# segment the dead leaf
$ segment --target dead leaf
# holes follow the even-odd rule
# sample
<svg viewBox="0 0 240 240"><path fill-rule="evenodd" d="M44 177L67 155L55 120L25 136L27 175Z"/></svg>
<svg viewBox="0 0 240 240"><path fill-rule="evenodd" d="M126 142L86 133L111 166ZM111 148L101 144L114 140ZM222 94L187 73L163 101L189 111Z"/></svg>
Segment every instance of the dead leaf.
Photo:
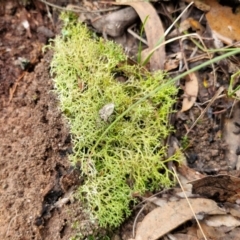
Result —
<svg viewBox="0 0 240 240"><path fill-rule="evenodd" d="M240 40L240 26L239 24L240 16L239 12L234 14L231 8L226 6L222 6L217 0L205 0L205 1L211 8L209 12L206 15L207 20L209 25L211 29L215 31L219 34L227 38L238 41ZM219 19L219 21L217 20L215 19Z"/></svg>
<svg viewBox="0 0 240 240"><path fill-rule="evenodd" d="M188 18L188 20L192 29L195 31L200 32L198 33L202 34L204 30L204 28L201 24L200 22L193 18Z"/></svg>
<svg viewBox="0 0 240 240"><path fill-rule="evenodd" d="M190 182L192 185L192 192L199 195L213 199L219 202L223 202L228 201L226 202L236 203L236 201L240 199L240 178L235 177L228 175L217 175L215 176L209 176Z"/></svg>
<svg viewBox="0 0 240 240"><path fill-rule="evenodd" d="M240 150L240 123L239 119L240 113L240 103L237 103L233 109L233 114L232 118L226 118L224 122L223 134L223 138L227 145L228 145L226 149L226 159L228 166L231 169L235 169L237 166L237 170L239 170L240 168L240 154L239 156Z"/></svg>
<svg viewBox="0 0 240 240"><path fill-rule="evenodd" d="M146 215L142 222L140 223L138 228L137 228L135 240L152 240L157 239L161 237L177 227L187 221L193 218L193 214L185 198L180 200L181 201L167 203L164 207L160 207L153 210L153 211ZM218 207L217 203L211 200L207 199L203 199L199 198L200 199L189 199L190 202L196 214L201 213L213 215L211 214L226 214L225 211Z"/></svg>
<svg viewBox="0 0 240 240"><path fill-rule="evenodd" d="M208 240L209 239L216 239L216 235L219 239L219 237L224 237L226 235L224 230L222 228L218 228L210 226L207 225L204 220L202 221L201 222L201 226L204 233ZM197 225L194 226L196 226L196 230L198 238L199 239L204 239L203 236L202 232L201 231Z"/></svg>
<svg viewBox="0 0 240 240"><path fill-rule="evenodd" d="M214 40L214 44L216 48L221 48L223 47L223 43L227 45L229 45L233 44L233 41L229 38L220 34L217 32L213 30L212 31L212 37Z"/></svg>
<svg viewBox="0 0 240 240"><path fill-rule="evenodd" d="M202 174L193 169L188 167L188 166L183 164L179 164L179 166L177 168L177 172L181 174L183 176L189 181L191 181L203 178L204 177L206 176Z"/></svg>
<svg viewBox="0 0 240 240"><path fill-rule="evenodd" d="M181 188L180 191L177 191L177 187L176 189L175 187L176 195L182 198L186 197L185 196L185 193L188 197L192 196L192 185L188 182L191 181L195 180L205 177L202 174L194 170L183 164L180 164L177 168L177 170L178 176L183 188L183 190ZM184 190L184 192L182 191Z"/></svg>
<svg viewBox="0 0 240 240"><path fill-rule="evenodd" d="M180 182L181 182L181 188L177 188L177 186L174 190L174 191L176 195L177 196L181 198L190 197L192 196L192 186L186 178L186 177L178 173L178 177Z"/></svg>
<svg viewBox="0 0 240 240"><path fill-rule="evenodd" d="M232 216L240 219L240 206L238 204L226 203L225 202L224 207L228 210L226 211L232 215Z"/></svg>
<svg viewBox="0 0 240 240"><path fill-rule="evenodd" d="M191 226L192 227L187 228L187 233L185 234L185 238L181 237L181 234L175 234L172 236L176 237L176 240L181 240L179 239L186 240L202 240L207 238L208 239L216 239L216 235L219 238L225 236L225 232L221 228L217 228L209 226L203 221L200 221L200 226L201 224L202 232L199 228L199 227L196 223ZM204 233L204 234L206 238L203 237L202 230ZM180 239L179 237L180 235Z"/></svg>
<svg viewBox="0 0 240 240"><path fill-rule="evenodd" d="M148 201L155 204L156 205L162 207L167 204L167 201L169 200L165 199L156 197L150 197L149 199L145 199Z"/></svg>
<svg viewBox="0 0 240 240"><path fill-rule="evenodd" d="M167 56L167 60L165 61L164 70L169 71L175 69L179 67L179 63L182 58L182 53L180 52L176 53L175 53Z"/></svg>
<svg viewBox="0 0 240 240"><path fill-rule="evenodd" d="M205 223L209 226L216 227L226 226L229 227L236 227L240 226L240 220L237 219L230 215L217 215L213 216L207 216L205 220L204 218Z"/></svg>
<svg viewBox="0 0 240 240"><path fill-rule="evenodd" d="M189 235L187 234L178 233L173 235L174 238L172 239L176 240L174 239L179 240L198 240L200 239L196 236Z"/></svg>
<svg viewBox="0 0 240 240"><path fill-rule="evenodd" d="M162 41L164 41L164 29L161 21L154 7L149 2L145 2L137 1L139 2L129 2L124 3L118 2L113 4L120 5L128 5L134 8L135 10L138 14L142 22L146 21L145 26L145 32L147 37L148 45L148 51L150 52L157 44L161 37L162 39L163 37ZM155 71L160 69L164 70L164 64L166 56L165 50L165 46L163 45L155 51L152 55L150 59L150 67L151 71Z"/></svg>
<svg viewBox="0 0 240 240"><path fill-rule="evenodd" d="M240 229L238 228L233 229L230 233L228 230L227 236L221 237L217 239L219 240L231 240L229 239L234 240L239 240L240 233Z"/></svg>
<svg viewBox="0 0 240 240"><path fill-rule="evenodd" d="M202 11L206 12L210 10L211 8L211 7L202 1L200 0L194 0L194 5L195 7ZM184 0L184 2L191 3L193 0Z"/></svg>
<svg viewBox="0 0 240 240"><path fill-rule="evenodd" d="M181 22L178 28L179 29L174 29L171 33L167 35L167 39L173 38L179 35L179 33L183 33L191 28L193 30L199 33L200 34L202 34L204 30L204 27L196 20L192 18L188 18L181 21Z"/></svg>
<svg viewBox="0 0 240 240"><path fill-rule="evenodd" d="M183 19L185 20L181 21L179 26L178 29L174 29L172 32L167 35L167 38L170 39L175 37L179 35L179 33L182 33L190 29L191 26L189 21L187 20L189 19Z"/></svg>
<svg viewBox="0 0 240 240"><path fill-rule="evenodd" d="M196 72L194 72L187 75L185 85L184 94L184 98L183 100L181 112L187 111L188 110L192 107L196 100L197 98L199 85L198 87L198 77Z"/></svg>

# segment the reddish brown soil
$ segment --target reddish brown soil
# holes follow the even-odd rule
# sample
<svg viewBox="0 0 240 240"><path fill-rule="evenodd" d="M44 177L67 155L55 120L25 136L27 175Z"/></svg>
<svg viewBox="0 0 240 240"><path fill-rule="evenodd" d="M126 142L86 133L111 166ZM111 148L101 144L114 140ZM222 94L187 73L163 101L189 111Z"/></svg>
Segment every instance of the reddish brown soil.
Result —
<svg viewBox="0 0 240 240"><path fill-rule="evenodd" d="M68 203L62 206L55 207L56 202L61 198L65 197L67 191L72 188L78 183L75 171L71 170L67 155L71 152L71 140L67 124L58 109L56 96L53 92L53 86L49 71L49 65L51 58L51 52L42 56L42 47L46 37L42 38L35 30L31 28L31 38L21 24L21 9L16 5L7 12L10 3L1 6L0 27L0 49L1 53L0 60L0 155L0 239L23 240L36 239L68 239L80 230L72 230L72 225L78 220L83 220L84 218L78 203ZM17 63L19 57L31 60L29 65L24 71ZM47 26L51 26L48 17L43 17L43 23ZM36 10L29 10L30 17L36 15ZM88 224L84 224L84 233L88 232Z"/></svg>

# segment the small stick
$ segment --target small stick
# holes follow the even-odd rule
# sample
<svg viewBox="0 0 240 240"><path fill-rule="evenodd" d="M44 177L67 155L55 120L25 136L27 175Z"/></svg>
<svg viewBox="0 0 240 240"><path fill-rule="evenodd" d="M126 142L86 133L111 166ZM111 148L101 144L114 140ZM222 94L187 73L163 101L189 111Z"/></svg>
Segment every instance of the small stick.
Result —
<svg viewBox="0 0 240 240"><path fill-rule="evenodd" d="M137 25L135 24L131 26L127 29L127 30L132 36L139 40L143 43L148 46L148 42L143 38L139 36L139 35L132 30L133 27Z"/></svg>
<svg viewBox="0 0 240 240"><path fill-rule="evenodd" d="M117 10L120 8L118 7L114 7L106 9L94 10L93 11L87 10L83 10L81 9L85 9L78 6L71 5L70 4L71 8L67 8L63 7L50 3L45 0L38 0L46 4L47 5L60 10L65 11L70 11L78 13L80 12L83 13L95 13L106 12L110 11Z"/></svg>
<svg viewBox="0 0 240 240"><path fill-rule="evenodd" d="M13 98L13 96L16 90L20 80L25 76L26 73L25 70L15 82L12 88L9 89L9 99L8 104L10 104Z"/></svg>
<svg viewBox="0 0 240 240"><path fill-rule="evenodd" d="M183 187L181 183L179 178L178 177L176 170L172 167L172 169L179 184L182 190L184 195L191 210L194 216L197 223L202 234L204 239L207 240L207 239L199 222L193 208L192 207L192 206L186 194L186 192L185 192Z"/></svg>
<svg viewBox="0 0 240 240"><path fill-rule="evenodd" d="M135 232L137 220L139 216L142 212L146 206L146 203L140 210L137 215L135 219L134 220L132 232L133 239L135 236Z"/></svg>

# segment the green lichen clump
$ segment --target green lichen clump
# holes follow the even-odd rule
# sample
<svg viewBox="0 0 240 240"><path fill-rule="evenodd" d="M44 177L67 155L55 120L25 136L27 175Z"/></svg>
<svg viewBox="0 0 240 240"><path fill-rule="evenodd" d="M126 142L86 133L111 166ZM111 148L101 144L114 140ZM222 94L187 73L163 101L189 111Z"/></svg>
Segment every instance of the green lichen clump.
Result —
<svg viewBox="0 0 240 240"><path fill-rule="evenodd" d="M99 225L105 227L115 227L120 225L126 217L130 215L130 205L135 194L141 194L148 190L152 191L172 184L170 177L171 173L164 164L174 159L166 159L166 148L163 143L165 139L172 130L168 123L168 117L177 90L173 84L166 84L166 76L160 71L153 73L148 72L140 66L131 66L127 64L127 59L121 47L110 41L96 38L88 31L86 27L74 21L65 23L63 36L58 36L54 42L54 55L51 64L51 70L54 75L55 88L59 98L61 109L69 122L73 143L73 154L69 157L74 164L80 163L85 182L78 190L78 197L85 201L93 217L98 220ZM103 119L98 112L109 103L114 103L114 109L110 117ZM165 84L162 90L143 101L130 110L126 111L132 105L155 89L160 84ZM120 81L120 77L125 79Z"/></svg>

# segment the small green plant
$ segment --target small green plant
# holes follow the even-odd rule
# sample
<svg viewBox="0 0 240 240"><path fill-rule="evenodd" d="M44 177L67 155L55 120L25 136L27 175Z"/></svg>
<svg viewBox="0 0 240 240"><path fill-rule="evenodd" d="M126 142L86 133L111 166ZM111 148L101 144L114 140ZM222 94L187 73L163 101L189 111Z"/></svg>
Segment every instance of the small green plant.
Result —
<svg viewBox="0 0 240 240"><path fill-rule="evenodd" d="M183 150L186 150L189 146L190 142L188 136L184 135L181 139L181 146Z"/></svg>
<svg viewBox="0 0 240 240"><path fill-rule="evenodd" d="M142 49L142 41L140 41L139 44L138 48L137 61L140 65L142 61L141 55ZM142 26L140 30L140 35L142 38L144 30L144 29L149 17L150 16L146 16L146 17L143 22Z"/></svg>
<svg viewBox="0 0 240 240"><path fill-rule="evenodd" d="M228 96L234 98L238 99L239 101L239 96L236 96L236 93L240 90L240 86L238 86L234 89L233 90L234 82L236 77L240 76L240 70L238 71L232 75L230 79L230 83L228 89Z"/></svg>
<svg viewBox="0 0 240 240"><path fill-rule="evenodd" d="M130 202L134 203L133 195L136 193L141 194L148 190L155 190L172 184L170 171L165 165L167 161L171 161L176 158L166 159L166 148L163 143L165 139L173 129L168 123L168 115L171 111L171 107L174 102L177 89L173 84L166 84L162 90L157 92L131 109L128 109L142 99L160 85L167 81L166 74L160 71L154 73L150 73L140 66L128 66L126 57L121 48L112 42L106 42L102 39L94 39L86 27L74 21L71 14L71 22L68 14L63 15L64 23L63 36L58 36L54 42L54 54L51 64L51 70L54 77L55 88L59 98L61 110L65 115L70 125L73 144L73 154L69 157L73 163L81 163L82 172L85 178L84 185L78 189L78 197L86 203L91 213L102 227L118 227L130 213ZM122 76L126 81L118 81L118 76Z"/></svg>

